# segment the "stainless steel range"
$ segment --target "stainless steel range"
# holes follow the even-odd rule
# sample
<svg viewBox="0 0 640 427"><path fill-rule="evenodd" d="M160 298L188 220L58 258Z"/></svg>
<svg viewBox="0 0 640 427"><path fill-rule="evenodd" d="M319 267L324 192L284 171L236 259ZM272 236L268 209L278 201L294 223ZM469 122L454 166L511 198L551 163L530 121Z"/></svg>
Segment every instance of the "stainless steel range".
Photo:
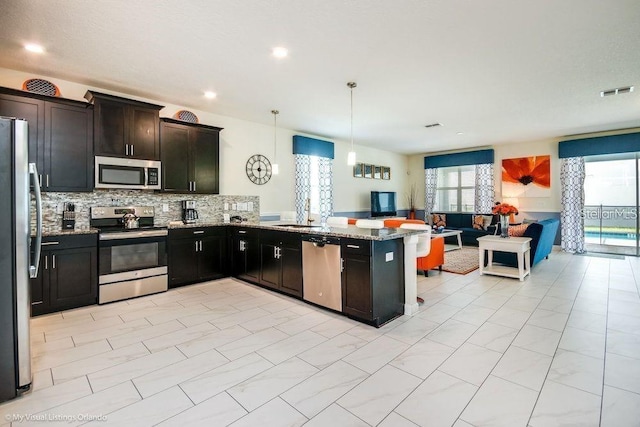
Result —
<svg viewBox="0 0 640 427"><path fill-rule="evenodd" d="M168 230L164 227L154 227L154 207L126 206L128 207L92 207L90 225L99 229L99 280L98 303L101 304L164 291L168 290L167 263L167 241Z"/></svg>

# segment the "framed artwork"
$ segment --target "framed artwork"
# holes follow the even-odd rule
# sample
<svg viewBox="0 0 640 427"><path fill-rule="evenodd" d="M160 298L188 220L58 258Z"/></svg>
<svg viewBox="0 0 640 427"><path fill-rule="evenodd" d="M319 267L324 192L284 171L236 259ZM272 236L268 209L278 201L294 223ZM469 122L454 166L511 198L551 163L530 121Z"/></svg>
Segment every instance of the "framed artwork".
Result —
<svg viewBox="0 0 640 427"><path fill-rule="evenodd" d="M385 180L390 180L390 167L382 167L382 179Z"/></svg>
<svg viewBox="0 0 640 427"><path fill-rule="evenodd" d="M373 178L376 179L382 179L382 167L380 166L372 166L373 168Z"/></svg>
<svg viewBox="0 0 640 427"><path fill-rule="evenodd" d="M373 169L373 165L368 164L364 164L364 178L372 178Z"/></svg>
<svg viewBox="0 0 640 427"><path fill-rule="evenodd" d="M361 163L357 163L353 168L353 176L358 178L362 178L363 176L363 164Z"/></svg>
<svg viewBox="0 0 640 427"><path fill-rule="evenodd" d="M502 197L551 197L550 184L550 155L548 155L507 159L502 159Z"/></svg>

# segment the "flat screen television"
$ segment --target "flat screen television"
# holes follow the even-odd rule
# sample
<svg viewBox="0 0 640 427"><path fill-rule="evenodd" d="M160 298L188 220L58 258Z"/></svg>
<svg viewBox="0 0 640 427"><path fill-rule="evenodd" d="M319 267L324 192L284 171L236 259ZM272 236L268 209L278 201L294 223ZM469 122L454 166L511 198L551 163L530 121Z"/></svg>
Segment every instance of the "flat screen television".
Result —
<svg viewBox="0 0 640 427"><path fill-rule="evenodd" d="M371 217L390 216L397 216L396 203L396 192L371 191Z"/></svg>

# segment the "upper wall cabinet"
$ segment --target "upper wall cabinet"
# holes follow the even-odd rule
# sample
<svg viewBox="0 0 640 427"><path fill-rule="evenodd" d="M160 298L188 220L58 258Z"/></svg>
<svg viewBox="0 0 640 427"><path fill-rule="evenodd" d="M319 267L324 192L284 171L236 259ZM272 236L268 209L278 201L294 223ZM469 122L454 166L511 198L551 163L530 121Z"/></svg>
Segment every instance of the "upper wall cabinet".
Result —
<svg viewBox="0 0 640 427"><path fill-rule="evenodd" d="M87 103L35 94L7 88L0 88L0 115L26 119L28 123L28 140L29 162L36 163L40 176L42 191L93 191L93 107Z"/></svg>
<svg viewBox="0 0 640 427"><path fill-rule="evenodd" d="M163 190L167 192L207 194L219 194L219 132L223 129L217 127L187 123L172 119L162 118L160 126L161 154L163 179L162 180Z"/></svg>
<svg viewBox="0 0 640 427"><path fill-rule="evenodd" d="M87 91L85 98L94 104L94 133L95 155L116 157L133 158L149 160L160 160L160 153L158 132L159 118L159 111L163 106L156 105L91 91Z"/></svg>

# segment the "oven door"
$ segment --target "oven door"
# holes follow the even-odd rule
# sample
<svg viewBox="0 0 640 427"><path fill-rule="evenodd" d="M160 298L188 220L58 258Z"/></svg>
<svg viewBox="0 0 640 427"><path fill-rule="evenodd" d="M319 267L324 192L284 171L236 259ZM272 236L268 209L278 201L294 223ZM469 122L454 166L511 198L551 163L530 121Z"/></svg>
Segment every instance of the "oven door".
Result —
<svg viewBox="0 0 640 427"><path fill-rule="evenodd" d="M99 244L99 276L104 276L117 274L122 277L122 273L131 272L148 271L149 275L154 275L154 272L159 273L163 271L166 275L167 265L166 236L140 237L109 239L107 234L101 237ZM136 273L135 277L141 276Z"/></svg>

